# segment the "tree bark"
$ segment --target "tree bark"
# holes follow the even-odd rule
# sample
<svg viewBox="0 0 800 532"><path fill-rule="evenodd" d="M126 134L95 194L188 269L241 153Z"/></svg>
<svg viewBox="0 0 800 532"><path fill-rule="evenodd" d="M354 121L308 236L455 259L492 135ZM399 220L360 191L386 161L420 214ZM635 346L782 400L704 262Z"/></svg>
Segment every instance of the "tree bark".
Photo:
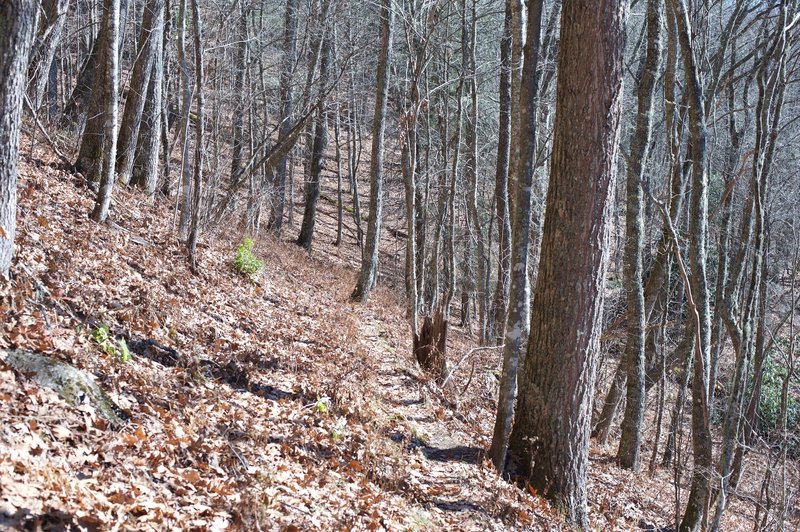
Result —
<svg viewBox="0 0 800 532"><path fill-rule="evenodd" d="M117 140L119 69L119 59L118 48L120 29L120 0L104 0L104 14L103 19L105 40L102 44L101 63L104 70L102 91L93 91L93 100L98 102L92 108L96 108L100 113L96 119L102 123L101 143L95 138L87 139L86 134L92 131L85 132L81 149L83 153L85 143L92 149L91 158L99 178L100 183L95 205L91 215L92 220L103 222L108 216L115 179L115 171Z"/></svg>
<svg viewBox="0 0 800 532"><path fill-rule="evenodd" d="M680 526L681 531L696 531L701 527L707 515L710 493L710 469L712 465L712 443L709 422L708 385L708 367L710 360L710 333L711 329L710 300L706 270L707 258L707 234L708 188L705 111L703 105L703 92L692 42L690 22L683 0L669 0L681 50L689 108L689 150L692 163L692 182L689 212L689 222L688 269L690 273L686 287L690 310L689 320L693 320L696 334L692 395L692 441L694 464L691 487L686 508ZM678 258L680 251L676 244L675 254Z"/></svg>
<svg viewBox="0 0 800 532"><path fill-rule="evenodd" d="M372 133L372 149L370 165L370 214L365 245L362 255L361 270L351 299L365 303L375 282L377 273L381 227L382 223L384 140L388 93L389 69L391 58L393 26L393 11L392 0L383 0L381 8L380 50L378 58L375 106Z"/></svg>
<svg viewBox="0 0 800 532"><path fill-rule="evenodd" d="M192 213L189 237L187 243L191 269L195 274L198 270L197 249L202 198L205 128L205 119L204 114L205 106L204 83L204 59L202 37L202 23L198 4L198 0L191 0L194 26L195 66L196 84L195 89L197 101L197 120L195 140L195 148L192 196Z"/></svg>
<svg viewBox="0 0 800 532"><path fill-rule="evenodd" d="M504 337L503 365L500 383L500 392L490 454L495 470L502 473L505 468L507 444L512 425L517 389L517 376L522 350L530 327L529 310L530 294L528 276L531 206L537 131L537 101L539 60L543 1L530 1L522 81L520 86L519 111L522 133L514 137L512 128L512 150L521 153L518 158L511 157L511 168L518 186L514 187L516 197L513 221L513 234L511 268L511 284L509 296L508 314ZM512 82L512 107L513 111L513 86Z"/></svg>
<svg viewBox="0 0 800 532"><path fill-rule="evenodd" d="M139 131L131 179L132 184L139 187L149 195L154 194L157 186L159 173L159 163L162 135L162 118L164 74L164 28L162 15L160 25L153 28L156 49L141 124Z"/></svg>
<svg viewBox="0 0 800 532"><path fill-rule="evenodd" d="M305 201L304 213L300 231L296 243L307 250L311 251L316 221L317 205L321 192L321 175L323 167L323 156L328 143L328 131L327 114L323 105L317 111L316 123L310 155L310 172L307 178L304 191ZM332 32L326 32L322 42L322 57L320 63L320 95L324 95L329 78L332 64Z"/></svg>
<svg viewBox="0 0 800 532"><path fill-rule="evenodd" d="M640 462L640 452L645 404L645 339L647 318L645 309L643 271L644 223L643 215L644 199L643 183L644 164L647 160L653 121L653 98L660 65L661 49L662 0L649 0L647 6L647 47L637 90L638 110L635 130L631 138L627 174L626 240L624 252L625 279L624 284L628 308L627 339L624 357L627 368L626 406L621 427L622 432L617 457L621 467L638 470Z"/></svg>
<svg viewBox="0 0 800 532"><path fill-rule="evenodd" d="M150 79L159 49L159 43L163 26L164 6L164 0L149 0L144 7L140 40L140 44L133 70L119 132L116 167L119 181L124 184L129 184L135 158L138 135L146 102L147 91L150 86Z"/></svg>
<svg viewBox="0 0 800 532"><path fill-rule="evenodd" d="M28 86L28 91L33 109L38 113L41 108L48 83L52 66L67 16L69 0L43 0L41 4L42 14L40 20L40 27L36 45L31 53L30 64L31 65Z"/></svg>
<svg viewBox="0 0 800 532"><path fill-rule="evenodd" d="M280 138L285 138L292 126L291 116L293 107L293 88L292 81L294 66L297 55L297 33L298 17L297 13L299 0L287 0L285 16L283 42L283 61L280 79L280 85L282 105L281 112L281 123L279 134ZM283 157L279 162L275 172L273 209L270 215L269 227L276 235L280 235L283 222L285 203L285 193L287 173L287 158Z"/></svg>
<svg viewBox="0 0 800 532"><path fill-rule="evenodd" d="M0 3L0 80L0 129L0 163L0 277L8 277L12 258L14 253L14 241L16 232L17 180L22 103L23 101L29 53L33 31L35 6L28 0L8 0Z"/></svg>
<svg viewBox="0 0 800 532"><path fill-rule="evenodd" d="M568 1L563 7L553 148L539 271L531 314L531 331L516 417L510 439L509 451L533 487L564 511L569 522L577 527L588 528L587 488L586 484L592 401L602 319L603 289L607 258L604 244L607 239L607 223L616 162L625 32L625 8L618 2L604 0L595 2Z"/></svg>
<svg viewBox="0 0 800 532"><path fill-rule="evenodd" d="M491 322L490 333L498 345L502 345L506 319L510 286L511 238L511 225L509 205L509 165L511 149L511 114L512 110L511 93L511 61L513 30L511 0L506 0L504 27L500 47L499 120L497 157L495 183L496 216L498 227L498 252L497 279L491 311Z"/></svg>

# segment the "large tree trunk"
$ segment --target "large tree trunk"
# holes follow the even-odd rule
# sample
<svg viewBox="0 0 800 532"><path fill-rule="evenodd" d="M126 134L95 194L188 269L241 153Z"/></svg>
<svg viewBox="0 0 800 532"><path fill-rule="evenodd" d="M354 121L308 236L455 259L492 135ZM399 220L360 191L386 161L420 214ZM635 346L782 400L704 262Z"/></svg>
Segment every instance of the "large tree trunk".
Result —
<svg viewBox="0 0 800 532"><path fill-rule="evenodd" d="M586 484L591 417L591 407L602 318L603 290L607 258L604 245L607 238L607 220L616 162L625 32L623 4L610 0L592 2L568 2L563 5L555 122L550 183L548 191L538 278L531 313L531 330L517 413L508 450L534 488L551 500L566 513L569 523L588 529L587 489Z"/></svg>
<svg viewBox="0 0 800 532"><path fill-rule="evenodd" d="M624 252L625 279L624 283L628 309L627 340L624 357L627 370L626 406L621 428L622 432L617 457L622 467L637 470L640 462L640 451L645 404L645 346L646 318L643 278L643 247L644 243L643 182L644 164L648 155L653 119L652 113L656 79L659 73L661 50L661 0L649 0L647 8L647 47L637 92L638 106L636 126L631 138L627 176L626 240Z"/></svg>
<svg viewBox="0 0 800 532"><path fill-rule="evenodd" d="M364 302L368 299L371 290L375 283L377 273L383 202L383 162L385 123L388 95L389 64L391 59L393 16L392 0L383 0L381 11L380 53L378 58L376 98L372 132L372 151L370 165L370 214L365 245L363 252L361 269L356 286L351 296L353 300Z"/></svg>
<svg viewBox="0 0 800 532"><path fill-rule="evenodd" d="M98 178L99 187L95 205L91 215L92 219L102 223L108 216L115 179L115 169L117 140L119 73L119 57L118 50L120 30L120 0L104 0L103 32L105 39L102 44L101 63L103 70L103 80L102 91L93 90L93 102L98 102L89 109L98 109L98 117L90 117L90 122L96 120L102 124L100 141L95 137L87 138L87 134L94 135L87 125L80 152L84 153L84 145L88 146L86 155L94 166L94 171Z"/></svg>
<svg viewBox="0 0 800 532"><path fill-rule="evenodd" d="M0 143L0 276L8 277L14 249L14 241L16 230L16 196L22 102L26 80L26 72L34 21L34 6L27 0L4 0L0 5L0 95L0 139L4 139Z"/></svg>
<svg viewBox="0 0 800 532"><path fill-rule="evenodd" d="M513 150L522 154L515 159L512 155L511 166L517 185L514 189L516 197L513 221L513 236L511 270L511 283L506 327L504 335L503 366L500 384L500 392L490 454L495 468L502 473L505 467L507 443L514 417L514 404L516 399L517 375L521 354L529 329L529 308L530 294L528 278L532 190L537 139L537 104L539 53L543 1L530 1L524 67L519 106L522 134L512 137ZM507 0L512 4L516 0Z"/></svg>

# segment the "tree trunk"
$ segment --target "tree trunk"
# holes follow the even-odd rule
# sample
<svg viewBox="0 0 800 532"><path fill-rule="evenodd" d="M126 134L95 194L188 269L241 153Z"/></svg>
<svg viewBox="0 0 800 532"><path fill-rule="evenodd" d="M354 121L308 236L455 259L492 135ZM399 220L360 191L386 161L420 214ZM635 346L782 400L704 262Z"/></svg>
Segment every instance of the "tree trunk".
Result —
<svg viewBox="0 0 800 532"><path fill-rule="evenodd" d="M381 8L380 52L378 58L375 106L372 133L372 149L370 165L370 217L368 223L367 236L362 256L361 270L351 299L365 303L375 282L377 273L381 227L382 223L384 139L388 95L389 67L391 59L393 24L393 11L392 0L383 0Z"/></svg>
<svg viewBox="0 0 800 532"><path fill-rule="evenodd" d="M93 101L99 102L89 108L98 109L99 114L96 120L102 122L101 144L97 144L97 138L89 139L88 146L94 149L91 153L100 184L94 209L91 215L92 219L102 223L108 216L115 179L115 171L117 140L119 70L119 59L118 48L120 29L120 0L104 0L104 14L103 19L105 40L102 44L101 63L103 67L103 80L102 91L93 91ZM91 134L87 127L81 149L82 153L87 140L87 133Z"/></svg>
<svg viewBox="0 0 800 532"><path fill-rule="evenodd" d="M323 155L328 144L327 115L324 106L320 106L317 112L315 129L310 157L310 171L305 186L305 198L304 214L299 235L296 243L310 252L312 246L317 210L317 205L321 192L321 175L323 167ZM325 94L332 64L332 50L333 46L331 32L326 32L322 42L319 83L321 96Z"/></svg>
<svg viewBox="0 0 800 532"><path fill-rule="evenodd" d="M28 91L33 109L38 113L42 106L52 67L67 15L69 4L69 0L42 0L41 9L40 27L36 45L31 53L30 64L31 65L28 86Z"/></svg>
<svg viewBox="0 0 800 532"><path fill-rule="evenodd" d="M4 139L0 143L0 277L8 277L14 250L14 240L16 231L17 183L21 114L31 40L34 29L35 7L29 0L6 0L0 3L0 77L3 81L0 85L0 139Z"/></svg>
<svg viewBox="0 0 800 532"><path fill-rule="evenodd" d="M181 129L180 136L181 148L180 207L179 233L181 238L187 238L191 219L192 187L192 176L190 160L189 133L192 95L192 86L188 61L186 55L186 38L187 0L180 0L178 19L177 52L180 74L182 104L181 109Z"/></svg>
<svg viewBox="0 0 800 532"><path fill-rule="evenodd" d="M141 124L139 129L135 156L131 179L132 184L141 188L149 195L154 194L158 183L159 163L162 135L162 118L164 74L164 28L162 15L161 20L162 24L153 28L156 49Z"/></svg>
<svg viewBox="0 0 800 532"><path fill-rule="evenodd" d="M205 120L204 115L205 102L204 89L204 76L202 32L202 25L198 3L198 0L191 0L194 29L195 64L196 84L195 89L197 101L197 120L195 142L194 170L193 177L192 215L189 236L187 244L191 268L195 274L198 270L198 265L196 249L199 232L199 225L201 209L204 155Z"/></svg>
<svg viewBox="0 0 800 532"><path fill-rule="evenodd" d="M517 186L513 188L517 198L514 203L512 256L511 263L511 282L507 321L504 336L503 365L500 383L500 391L490 455L497 471L502 473L505 468L507 444L513 421L517 386L517 375L522 351L530 326L529 310L530 292L528 277L532 191L537 140L537 103L539 59L543 2L538 0L530 3L523 75L520 89L519 108L521 134L512 137L512 150L521 153L518 158L511 157L511 167ZM513 112L513 87L512 83L512 108ZM516 0L508 0L511 4Z"/></svg>
<svg viewBox="0 0 800 532"><path fill-rule="evenodd" d="M299 0L287 0L284 25L283 46L283 62L280 77L280 85L282 105L281 112L281 123L278 136L285 138L292 126L291 116L293 107L293 90L292 77L297 54L297 33L298 17L297 12ZM284 217L287 170L287 157L283 157L279 162L275 172L273 208L270 216L269 227L276 235L280 235Z"/></svg>
<svg viewBox="0 0 800 532"><path fill-rule="evenodd" d="M513 31L512 26L512 11L510 0L506 0L504 30L500 45L500 57L501 62L499 96L499 124L495 187L496 216L498 227L498 252L497 281L492 305L491 326L489 330L497 345L502 345L504 333L510 287L511 233L511 226L509 204L509 167L511 140L511 55Z"/></svg>
<svg viewBox="0 0 800 532"><path fill-rule="evenodd" d="M708 188L705 111L703 105L703 94L691 36L690 22L683 0L670 0L671 7L682 55L689 109L690 152L693 182L691 189L689 222L688 269L691 273L686 284L687 297L690 302L690 319L695 321L695 350L692 392L692 438L694 465L691 487L686 509L680 525L681 531L694 531L700 528L707 515L710 492L710 469L712 465L712 443L709 424L708 383L708 367L710 359L710 339L711 324L708 283L706 271L707 257L707 233ZM675 253L679 258L680 249L675 244Z"/></svg>
<svg viewBox="0 0 800 532"><path fill-rule="evenodd" d="M147 91L150 86L150 79L159 49L159 43L163 26L164 6L164 0L149 0L145 5L143 14L140 44L132 74L119 133L116 167L119 181L124 184L129 184L135 158L138 135L146 102Z"/></svg>
<svg viewBox="0 0 800 532"><path fill-rule="evenodd" d="M607 222L616 161L624 47L624 5L610 0L595 2L570 2L563 5L553 148L539 271L531 314L531 330L517 413L510 439L509 451L533 487L564 511L570 524L588 529L587 490L586 486L592 398L602 320L603 288L607 258L604 244L607 238Z"/></svg>
<svg viewBox="0 0 800 532"><path fill-rule="evenodd" d="M661 0L649 0L647 8L647 47L637 92L638 110L635 130L631 138L627 176L626 240L624 252L625 279L624 283L628 312L626 349L624 354L627 372L626 408L621 427L622 432L617 457L621 467L638 470L640 461L640 452L645 404L645 346L646 318L643 279L643 256L644 234L643 205L644 199L643 182L644 164L647 160L653 121L653 100L656 79L659 73L661 50Z"/></svg>

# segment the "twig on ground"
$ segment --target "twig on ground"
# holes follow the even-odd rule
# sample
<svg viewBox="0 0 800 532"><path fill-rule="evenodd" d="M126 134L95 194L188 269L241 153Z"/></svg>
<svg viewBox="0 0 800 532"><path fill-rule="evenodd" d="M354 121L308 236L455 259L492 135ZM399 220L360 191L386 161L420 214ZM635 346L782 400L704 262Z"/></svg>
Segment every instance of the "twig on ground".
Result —
<svg viewBox="0 0 800 532"><path fill-rule="evenodd" d="M474 348L467 352L453 367L448 373L446 377L442 383L441 388L444 388L451 378L456 371L465 360L475 353L483 351L498 349L503 349L504 345L497 346L483 346Z"/></svg>

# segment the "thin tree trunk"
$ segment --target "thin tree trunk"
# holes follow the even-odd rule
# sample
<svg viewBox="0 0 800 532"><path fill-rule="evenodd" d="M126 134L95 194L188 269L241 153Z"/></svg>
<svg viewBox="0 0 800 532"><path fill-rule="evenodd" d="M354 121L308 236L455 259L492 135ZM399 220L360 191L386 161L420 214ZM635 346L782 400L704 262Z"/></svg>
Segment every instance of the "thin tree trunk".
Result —
<svg viewBox="0 0 800 532"><path fill-rule="evenodd" d="M285 139L292 126L291 118L293 107L293 86L292 81L294 68L297 56L297 33L298 17L297 13L299 0L287 0L284 23L283 46L283 62L280 77L280 85L282 105L281 110L281 123L278 136ZM275 172L275 179L273 187L274 195L273 206L268 224L273 233L280 235L283 222L285 206L287 167L287 157L283 157L279 162Z"/></svg>
<svg viewBox="0 0 800 532"><path fill-rule="evenodd" d="M91 215L92 219L98 222L106 221L109 211L115 179L115 171L117 140L119 65L118 47L120 28L120 0L104 0L104 22L105 41L102 46L102 63L104 69L102 92L94 91L94 98L103 101L95 107L102 110L100 117L103 123L102 145L96 147L100 152L94 152L93 162L100 168L99 180L100 184L95 205Z"/></svg>
<svg viewBox="0 0 800 532"><path fill-rule="evenodd" d="M511 235L511 226L509 204L509 164L511 149L511 56L513 30L512 25L512 10L510 1L506 1L503 37L500 44L501 69L500 74L499 101L500 106L495 191L496 214L498 227L498 254L497 281L493 300L490 333L498 345L502 346L510 287Z"/></svg>
<svg viewBox="0 0 800 532"><path fill-rule="evenodd" d="M196 84L195 90L197 99L197 120L195 142L194 174L191 223L189 236L187 244L191 268L195 274L198 270L198 263L196 250L199 231L199 223L201 212L204 153L205 121L204 114L205 103L204 88L204 74L202 38L202 26L198 0L191 0L194 29L195 62Z"/></svg>
<svg viewBox="0 0 800 532"><path fill-rule="evenodd" d="M38 38L30 59L31 70L28 85L28 90L33 108L38 113L41 109L57 49L60 42L62 32L67 16L69 0L42 0L41 8L40 28Z"/></svg>
<svg viewBox="0 0 800 532"><path fill-rule="evenodd" d="M520 87L519 112L522 130L518 136L514 136L512 127L512 150L522 154L515 159L512 155L511 168L514 175L516 199L514 203L511 279L507 322L504 337L503 365L500 383L500 392L490 453L493 464L497 471L503 473L505 466L508 440L514 418L514 407L517 390L517 374L523 347L526 341L530 325L529 310L530 293L528 281L528 271L532 198L531 193L534 174L534 163L537 145L537 101L539 60L543 4L540 0L531 3L529 11L522 83ZM512 108L513 112L513 86L512 82Z"/></svg>
<svg viewBox="0 0 800 532"><path fill-rule="evenodd" d="M393 11L392 0L383 0L381 8L380 50L378 58L375 105L372 133L372 149L370 165L370 214L365 245L362 255L362 265L356 285L351 297L354 301L366 302L376 279L378 263L380 236L382 223L383 187L384 137L388 96L389 68L392 53Z"/></svg>
<svg viewBox="0 0 800 532"><path fill-rule="evenodd" d="M670 0L674 23L681 49L689 107L690 152L693 182L691 190L688 232L689 236L688 255L688 269L691 273L686 284L687 297L690 302L690 319L695 321L695 350L692 395L692 440L694 464L690 494L680 527L682 532L699 530L707 517L710 492L710 469L712 465L712 443L709 423L708 382L708 368L710 360L710 342L711 322L708 284L706 271L707 257L708 179L707 168L705 111L703 105L703 91L700 81L692 40L689 17L683 0ZM676 245L675 253L678 258L680 251Z"/></svg>
<svg viewBox="0 0 800 532"><path fill-rule="evenodd" d="M328 144L327 119L327 114L324 106L320 106L317 112L316 123L310 155L310 171L305 186L305 200L304 213L300 231L296 243L310 252L312 246L317 210L317 205L321 192L321 174L323 167L323 155ZM322 42L320 69L320 95L324 95L329 78L332 64L332 51L333 47L332 32L327 32Z"/></svg>
<svg viewBox="0 0 800 532"><path fill-rule="evenodd" d="M662 0L649 0L647 8L647 46L639 84L637 89L638 109L636 126L631 141L626 183L627 189L625 263L625 288L628 310L627 339L624 357L627 368L626 408L621 427L622 432L617 458L622 467L635 470L639 469L642 432L646 396L645 389L645 351L646 315L644 298L643 261L644 230L643 209L644 196L643 187L643 174L652 132L655 83L659 73L661 49Z"/></svg>

